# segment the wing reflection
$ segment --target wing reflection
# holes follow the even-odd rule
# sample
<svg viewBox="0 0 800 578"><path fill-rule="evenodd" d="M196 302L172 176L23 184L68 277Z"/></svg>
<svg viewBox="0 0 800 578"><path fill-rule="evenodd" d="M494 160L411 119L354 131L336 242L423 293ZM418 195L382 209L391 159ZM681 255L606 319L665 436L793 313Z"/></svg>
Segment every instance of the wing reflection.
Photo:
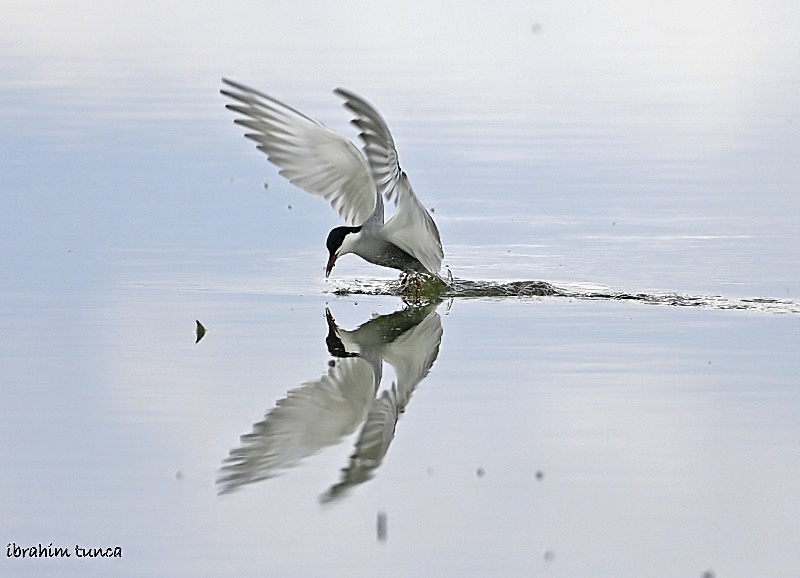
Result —
<svg viewBox="0 0 800 578"><path fill-rule="evenodd" d="M288 392L262 420L254 425L252 432L242 436L240 446L232 450L220 469L217 482L219 494L231 492L244 485L273 477L296 465L303 459L341 441L361 426L354 450L340 480L321 497L321 501L328 502L342 496L350 488L370 479L386 454L394 436L397 420L406 407L415 388L428 373L437 356L442 335L441 319L435 311L437 302L420 307L410 306L391 314L376 317L351 331L340 329L327 309L328 334L326 340L330 354L335 357L327 374ZM378 396L384 359L394 367L397 380Z"/></svg>

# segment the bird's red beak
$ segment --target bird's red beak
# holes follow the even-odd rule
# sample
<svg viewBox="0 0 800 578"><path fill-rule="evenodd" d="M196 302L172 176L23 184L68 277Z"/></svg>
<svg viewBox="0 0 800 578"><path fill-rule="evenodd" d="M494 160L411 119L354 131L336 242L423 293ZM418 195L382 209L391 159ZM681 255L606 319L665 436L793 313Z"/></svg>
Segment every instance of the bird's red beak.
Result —
<svg viewBox="0 0 800 578"><path fill-rule="evenodd" d="M336 259L336 255L335 252L331 252L326 266L325 273L326 278L328 278L332 269L334 268L335 263Z"/></svg>

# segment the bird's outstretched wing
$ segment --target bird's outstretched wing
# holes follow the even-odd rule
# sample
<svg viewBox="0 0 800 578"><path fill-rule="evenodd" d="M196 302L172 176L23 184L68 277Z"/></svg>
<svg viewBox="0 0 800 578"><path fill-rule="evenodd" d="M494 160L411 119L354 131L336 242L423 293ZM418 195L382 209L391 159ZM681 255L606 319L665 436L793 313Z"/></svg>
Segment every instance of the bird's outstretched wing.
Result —
<svg viewBox="0 0 800 578"><path fill-rule="evenodd" d="M431 309L425 319L381 349L381 356L394 368L397 379L395 387L395 399L399 411L403 411L417 385L427 376L437 357L443 333L441 319L435 309Z"/></svg>
<svg viewBox="0 0 800 578"><path fill-rule="evenodd" d="M390 132L385 122L378 112L365 100L349 91L339 88L333 91L344 100L345 106L356 116L352 122L360 131L360 137L364 144L363 149L370 167L378 193L395 202L397 209L394 216L386 224L384 230L387 239L418 259L429 272L436 274L440 270L443 257L443 252L438 230L431 216L412 190L409 180L399 165L397 152Z"/></svg>
<svg viewBox="0 0 800 578"><path fill-rule="evenodd" d="M242 436L240 446L232 450L221 468L217 482L220 493L229 493L244 485L272 477L297 464L300 460L336 443L354 431L365 420L375 395L379 380L370 364L359 357L348 357L337 361L321 379L304 383L301 387L291 390L266 415L263 420L255 424L252 432Z"/></svg>
<svg viewBox="0 0 800 578"><path fill-rule="evenodd" d="M249 130L245 136L257 143L257 148L264 152L270 161L280 169L279 173L292 183L309 193L324 197L348 225L359 226L372 217L383 221L383 205L377 192L369 165L355 144L312 117L268 95L233 81L222 79L228 87L221 90L222 94L237 102L225 106L242 116L234 121Z"/></svg>
<svg viewBox="0 0 800 578"><path fill-rule="evenodd" d="M376 470L381 464L394 438L395 430L399 415L394 387L392 390L385 390L379 398L375 399L356 442L354 451L349 460L348 466L342 469L340 481L332 486L327 492L320 497L321 503L328 503L344 496L349 489L372 478Z"/></svg>

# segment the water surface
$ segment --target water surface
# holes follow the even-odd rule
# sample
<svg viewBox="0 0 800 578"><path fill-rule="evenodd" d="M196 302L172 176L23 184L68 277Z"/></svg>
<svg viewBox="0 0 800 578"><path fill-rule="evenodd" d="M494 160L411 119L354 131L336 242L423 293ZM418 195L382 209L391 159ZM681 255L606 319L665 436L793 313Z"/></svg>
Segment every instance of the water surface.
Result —
<svg viewBox="0 0 800 578"><path fill-rule="evenodd" d="M184 7L170 4L11 3L5 8L0 40L0 163L4 192L0 199L0 357L2 458L0 535L7 546L122 547L122 559L0 559L2 575L320 575L787 576L799 566L800 504L795 487L800 471L798 290L800 47L796 38L797 7L681 3L655 8L617 1L600 8L582 2L494 7L282 3ZM332 281L324 281L325 235L338 221L325 204L287 185L240 134L218 93L222 75L258 86L346 132L348 117L329 90L341 85L366 96L386 116L415 189L439 223L449 270L461 284L441 302L418 306L395 296L395 277L350 257L340 260ZM336 432L298 443L308 409L273 437L276 410L334 376L356 386L308 396L321 419L342 416L333 400L359 400ZM357 358L347 336L360 327L383 345ZM266 458L275 447L295 448L279 464ZM196 344L195 319L208 329Z"/></svg>

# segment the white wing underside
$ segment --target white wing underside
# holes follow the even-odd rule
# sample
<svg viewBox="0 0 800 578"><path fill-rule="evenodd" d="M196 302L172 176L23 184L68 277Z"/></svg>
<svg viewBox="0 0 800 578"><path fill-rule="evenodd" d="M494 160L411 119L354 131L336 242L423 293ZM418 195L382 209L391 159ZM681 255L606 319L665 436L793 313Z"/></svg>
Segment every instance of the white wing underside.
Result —
<svg viewBox="0 0 800 578"><path fill-rule="evenodd" d="M258 423L254 425L252 433L242 436L241 446L231 451L221 472L219 483L224 494L247 483L271 477L296 464L302 459L338 442L351 433L364 421L372 404L378 385L378 379L369 363L358 357L339 359L320 380L304 383L301 387L292 390Z"/></svg>
<svg viewBox="0 0 800 578"><path fill-rule="evenodd" d="M348 225L360 226L372 217L383 223L383 206L375 186L368 163L355 144L308 115L254 89L226 80L222 80L232 88L221 93L241 103L226 106L244 117L236 119L236 123L250 130L245 136L257 143L257 148L265 153L270 161L279 168L279 173L292 183L309 193L325 198Z"/></svg>
<svg viewBox="0 0 800 578"><path fill-rule="evenodd" d="M381 235L417 259L430 273L439 273L443 256L439 232L432 218L414 193L406 175L400 167L394 142L386 124L377 111L363 99L343 88L334 91L356 117L352 122L360 131L364 154L350 141L304 113L252 88L223 79L231 89L222 90L223 94L239 102L226 107L244 116L234 121L253 132L246 133L279 169L279 173L307 192L325 198L345 222L353 226L381 227ZM397 207L394 215L384 226L383 196L394 201Z"/></svg>

